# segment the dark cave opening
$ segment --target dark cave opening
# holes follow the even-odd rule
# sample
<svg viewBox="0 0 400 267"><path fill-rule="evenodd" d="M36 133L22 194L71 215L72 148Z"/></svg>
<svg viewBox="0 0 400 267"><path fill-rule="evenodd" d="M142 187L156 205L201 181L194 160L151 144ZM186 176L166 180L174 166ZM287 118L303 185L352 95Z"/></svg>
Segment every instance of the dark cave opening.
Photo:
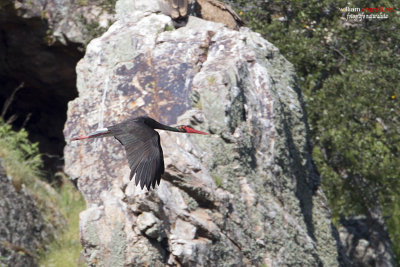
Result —
<svg viewBox="0 0 400 267"><path fill-rule="evenodd" d="M76 85L76 75L75 68L77 63L84 55L82 45L74 43L63 44L56 41L48 42L49 30L46 21L39 18L24 19L11 13L6 13L0 20L0 113L5 121L9 120L15 130L25 128L29 134L29 139L33 142L39 142L39 147L44 163L43 171L47 179L52 183L56 172L62 170L64 165L63 154L65 144L63 129L67 114L68 102L72 100L78 96ZM10 100L9 106L5 108L6 100Z"/></svg>

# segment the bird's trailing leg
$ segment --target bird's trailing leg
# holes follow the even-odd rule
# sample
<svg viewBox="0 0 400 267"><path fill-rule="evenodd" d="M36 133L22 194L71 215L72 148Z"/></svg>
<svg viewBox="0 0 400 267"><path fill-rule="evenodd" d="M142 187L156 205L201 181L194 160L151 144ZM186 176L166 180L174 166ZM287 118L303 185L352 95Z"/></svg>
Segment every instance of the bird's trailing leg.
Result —
<svg viewBox="0 0 400 267"><path fill-rule="evenodd" d="M103 129L99 129L96 131L87 135L88 136L83 136L75 137L71 138L71 141L86 139L91 138L96 138L110 136L112 135L108 128L101 128Z"/></svg>

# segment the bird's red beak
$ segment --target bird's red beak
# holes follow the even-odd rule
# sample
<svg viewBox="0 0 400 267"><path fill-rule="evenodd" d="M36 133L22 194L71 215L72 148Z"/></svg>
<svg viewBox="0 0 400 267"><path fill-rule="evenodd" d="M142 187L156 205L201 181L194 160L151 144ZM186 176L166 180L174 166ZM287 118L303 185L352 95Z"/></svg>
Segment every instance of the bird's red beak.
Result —
<svg viewBox="0 0 400 267"><path fill-rule="evenodd" d="M192 133L205 135L209 135L209 133L204 132L196 130L187 126L184 127L187 133Z"/></svg>

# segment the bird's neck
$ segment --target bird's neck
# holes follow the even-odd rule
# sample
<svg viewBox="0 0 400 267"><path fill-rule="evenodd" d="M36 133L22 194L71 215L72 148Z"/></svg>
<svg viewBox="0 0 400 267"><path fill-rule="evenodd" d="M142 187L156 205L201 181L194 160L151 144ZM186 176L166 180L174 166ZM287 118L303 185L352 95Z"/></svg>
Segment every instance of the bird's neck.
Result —
<svg viewBox="0 0 400 267"><path fill-rule="evenodd" d="M156 121L154 121L154 126L153 124L154 129L158 129L170 131L176 132L180 132L179 131L177 128L162 124Z"/></svg>
<svg viewBox="0 0 400 267"><path fill-rule="evenodd" d="M177 129L177 128L165 125L162 125L161 123L161 127L157 127L156 129L160 129L169 131L178 132L180 131Z"/></svg>

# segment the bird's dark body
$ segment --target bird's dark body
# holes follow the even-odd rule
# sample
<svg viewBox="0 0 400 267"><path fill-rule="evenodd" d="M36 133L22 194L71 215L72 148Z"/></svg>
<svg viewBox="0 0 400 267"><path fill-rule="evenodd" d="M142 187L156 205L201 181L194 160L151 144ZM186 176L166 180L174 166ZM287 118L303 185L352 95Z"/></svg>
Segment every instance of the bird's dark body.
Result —
<svg viewBox="0 0 400 267"><path fill-rule="evenodd" d="M147 116L142 116L133 119L129 119L113 126L98 130L86 136L75 137L70 140L80 140L90 138L96 138L100 137L113 136L124 146L130 169L131 169L130 178L131 180L136 173L135 180L135 184L138 185L140 183L142 190L145 186L148 190L161 182L161 176L164 172L164 166L163 153L160 141L160 135L153 129L158 129L176 132L204 134L207 135L208 133L203 132L193 129L188 126L183 125L175 127L164 125Z"/></svg>
<svg viewBox="0 0 400 267"><path fill-rule="evenodd" d="M114 137L125 147L126 153L131 171L130 176L131 180L135 173L136 173L135 183L137 186L140 181L140 186L148 188L152 187L154 188L156 183L159 184L164 170L163 152L160 142L160 137L158 132L153 129L164 126L151 118L143 116L127 120L119 124L107 128Z"/></svg>

